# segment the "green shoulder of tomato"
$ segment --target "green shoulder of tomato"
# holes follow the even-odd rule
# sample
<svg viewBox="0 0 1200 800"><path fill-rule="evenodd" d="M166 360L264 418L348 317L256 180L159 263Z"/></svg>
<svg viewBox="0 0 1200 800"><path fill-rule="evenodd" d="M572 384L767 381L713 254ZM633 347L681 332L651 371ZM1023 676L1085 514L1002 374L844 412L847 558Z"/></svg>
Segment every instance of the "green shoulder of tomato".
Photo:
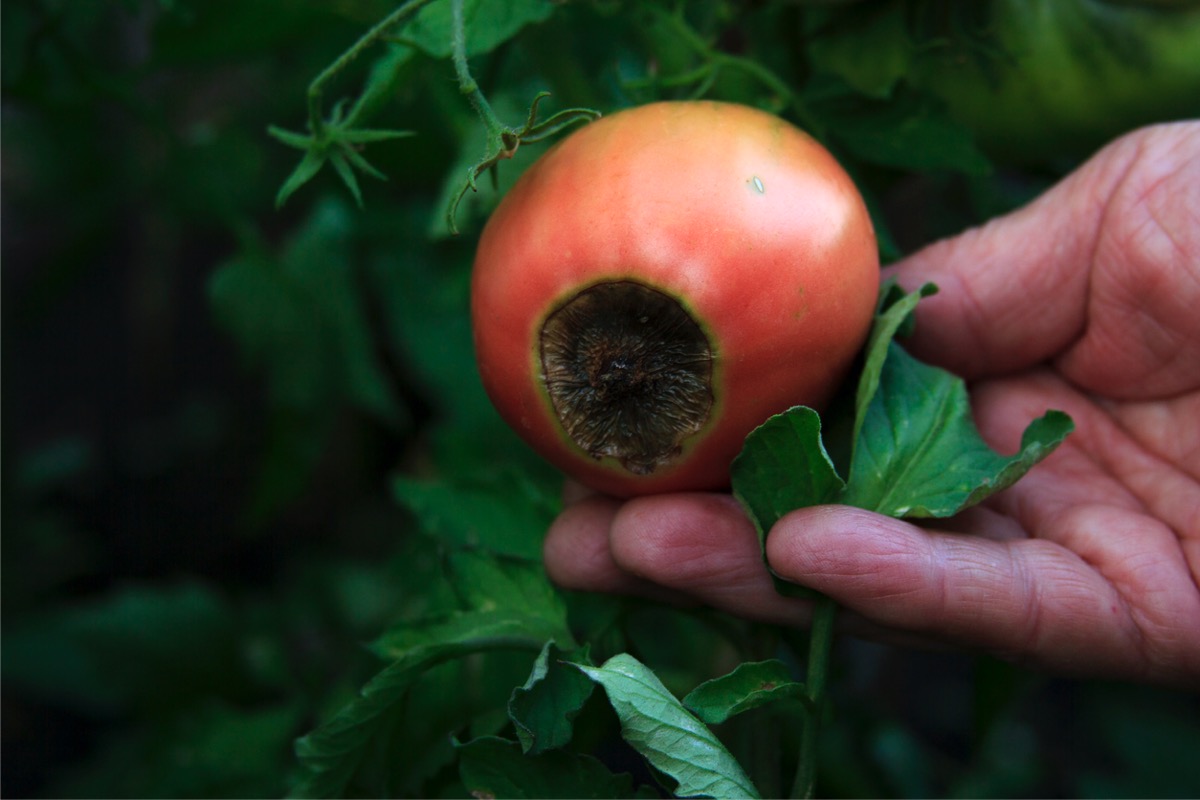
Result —
<svg viewBox="0 0 1200 800"><path fill-rule="evenodd" d="M881 80L902 81L941 100L952 117L972 131L979 145L1001 162L1028 164L1083 157L1113 137L1144 124L1200 117L1200 0L987 0L965 3L954 0L871 0L853 5L814 39L818 67L842 73L849 82L862 88L864 79L876 82L867 89L879 89ZM890 75L862 58L863 49L851 58L856 38L869 35L873 53L888 53Z"/></svg>

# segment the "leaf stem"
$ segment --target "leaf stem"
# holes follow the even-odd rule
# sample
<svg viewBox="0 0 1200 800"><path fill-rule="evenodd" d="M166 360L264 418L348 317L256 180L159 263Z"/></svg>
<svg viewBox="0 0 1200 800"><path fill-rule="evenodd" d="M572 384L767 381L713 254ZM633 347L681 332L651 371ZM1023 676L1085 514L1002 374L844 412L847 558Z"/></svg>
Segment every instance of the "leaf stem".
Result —
<svg viewBox="0 0 1200 800"><path fill-rule="evenodd" d="M321 112L324 91L327 85L356 58L365 50L384 37L388 30L406 22L432 0L408 0L366 32L357 42L344 52L312 80L307 91L309 126L312 133L318 139L325 125Z"/></svg>
<svg viewBox="0 0 1200 800"><path fill-rule="evenodd" d="M827 680L832 647L833 626L838 604L830 598L820 594L814 601L812 622L810 630L806 682L806 692L811 704L810 713L806 715L801 735L799 761L791 794L791 798L810 798L814 796L818 755L819 734L824 710L824 693Z"/></svg>
<svg viewBox="0 0 1200 800"><path fill-rule="evenodd" d="M672 12L661 8L654 8L656 14L680 39L686 46L707 62L689 72L663 80L663 85L684 84L693 80L703 80L702 86L693 93L693 97L703 96L715 81L716 76L722 68L730 68L745 73L767 88L777 99L776 112L790 106L801 125L811 131L819 130L818 123L801 98L785 81L769 69L753 59L740 57L718 50L689 24L683 15L683 4Z"/></svg>
<svg viewBox="0 0 1200 800"><path fill-rule="evenodd" d="M599 116L599 112L589 109L574 108L562 111L541 122L537 121L538 105L549 93L541 92L533 99L525 125L519 128L504 125L492 109L469 70L466 54L466 40L464 14L464 0L451 0L451 53L461 93L467 97L486 128L487 145L483 158L469 169L460 190L452 197L446 212L447 229L452 233L457 233L455 218L458 206L467 192L475 190L477 177L486 171L491 170L502 160L512 158L522 142L535 142L546 138L579 121L589 121ZM497 175L493 170L492 174L494 183Z"/></svg>
<svg viewBox="0 0 1200 800"><path fill-rule="evenodd" d="M451 32L452 58L461 93L465 95L487 129L489 139L500 134L505 128L489 104L469 70L466 53L464 9L464 0L451 0Z"/></svg>

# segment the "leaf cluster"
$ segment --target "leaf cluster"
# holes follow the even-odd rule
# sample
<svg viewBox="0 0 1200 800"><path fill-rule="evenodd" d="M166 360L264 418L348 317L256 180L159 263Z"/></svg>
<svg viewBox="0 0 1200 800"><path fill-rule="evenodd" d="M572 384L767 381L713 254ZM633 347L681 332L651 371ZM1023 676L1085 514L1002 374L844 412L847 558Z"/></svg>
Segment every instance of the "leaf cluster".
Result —
<svg viewBox="0 0 1200 800"><path fill-rule="evenodd" d="M552 504L526 492L505 504L509 517L481 516L468 491L453 494L401 478L393 485L398 497L422 519L421 529L447 546L447 577L466 603L451 613L400 623L371 647L389 662L349 704L298 744L305 775L296 791L302 796L326 796L376 788L364 783L363 757L379 737L388 736L422 677L441 665L502 650L536 652L528 678L508 696L507 714L482 733L475 721L469 728L478 737L456 745L460 781L476 796L626 796L631 778L609 773L588 754L567 749L574 736L574 723L592 694L592 681L603 688L620 724L620 737L641 756L658 782L677 796L758 797L761 791L712 728L741 713L768 706L810 727L819 723L825 665L808 663L809 686L797 680L795 670L778 659L743 663L728 674L699 684L681 702L646 663L624 650L596 665L588 643L601 638L572 625L570 602L550 587L538 566L537 540L515 535L543 529L555 511ZM949 516L1006 487L1055 447L1071 430L1070 419L1054 411L1030 427L1019 453L1007 458L992 452L973 429L962 381L914 360L892 340L928 288L906 296L889 286L884 291L854 403L849 480L840 479L821 439L819 416L801 407L771 419L751 435L734 466L734 491L764 534L788 510L817 503L848 502L895 516ZM536 778L519 782L531 769Z"/></svg>
<svg viewBox="0 0 1200 800"><path fill-rule="evenodd" d="M589 117L562 108L613 110L658 99L705 97L766 107L817 134L850 169L872 208L885 259L1017 205L1073 164L1071 157L1032 169L1004 160L916 78L932 53L1000 60L988 19L913 0L850 4L476 0L428 2L293 3L276 0L127 0L109 4L14 0L0 7L5 149L3 578L4 790L14 796L654 796L693 794L783 796L804 762L820 793L837 796L1195 795L1195 704L1152 690L1047 680L983 658L920 654L840 639L819 666L801 637L702 609L559 591L540 569L541 538L559 507L559 479L492 412L476 375L467 310L473 239L487 213L540 150L527 144ZM918 297L887 293L858 380L825 420L801 408L765 423L738 462L737 493L765 534L782 513L813 502L845 502L902 516L945 516L1001 489L1064 436L1068 423L1055 414L1033 424L1018 454L994 454L977 440L961 383L908 357L901 336Z"/></svg>
<svg viewBox="0 0 1200 800"><path fill-rule="evenodd" d="M1064 412L1051 410L1028 426L1018 452L1008 457L993 452L974 428L965 382L944 370L921 363L905 352L893 338L909 321L919 299L937 291L932 284L906 296L892 284L884 286L879 311L869 336L855 394L836 407L843 415L828 422L838 437L827 444L822 438L822 420L814 410L799 406L772 418L751 434L732 468L734 491L764 536L786 512L813 505L836 503L855 506L898 518L943 518L953 516L1006 488L1057 447L1074 427ZM843 479L829 453L830 449L847 455Z"/></svg>

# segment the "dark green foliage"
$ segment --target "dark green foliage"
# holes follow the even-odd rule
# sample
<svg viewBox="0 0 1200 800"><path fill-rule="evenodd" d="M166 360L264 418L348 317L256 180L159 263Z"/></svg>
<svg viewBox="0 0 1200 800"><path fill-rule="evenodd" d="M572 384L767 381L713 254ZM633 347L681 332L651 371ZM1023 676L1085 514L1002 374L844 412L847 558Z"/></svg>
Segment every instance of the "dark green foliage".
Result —
<svg viewBox="0 0 1200 800"><path fill-rule="evenodd" d="M434 0L339 63L371 27L407 6L386 1L130 0L114 3L13 0L2 5L4 253L3 589L4 789L5 796L377 796L654 797L669 794L778 794L796 767L797 725L817 717L802 648L770 629L703 610L558 591L540 567L542 535L559 507L560 478L497 419L476 376L467 308L472 248L485 216L561 125L631 104L698 95L767 107L814 132L842 158L869 200L886 259L1021 203L1078 160L1083 150L1031 171L1001 160L912 76L915 52L898 30L987 56L986 24L927 2L807 6L803 3L466 1L464 54L500 128L484 127L452 66L450 0ZM831 663L816 785L827 796L1196 795L1196 699L1156 690L1048 679L968 655L920 654L840 638ZM921 297L887 290L858 384L829 420L803 408L766 422L738 464L737 493L762 527L798 505L837 500L908 516L944 516L1006 486L1066 435L1070 422L1054 413L1032 423L1019 454L996 455L977 439L962 382L913 360L893 341ZM519 133L516 152L493 152Z"/></svg>

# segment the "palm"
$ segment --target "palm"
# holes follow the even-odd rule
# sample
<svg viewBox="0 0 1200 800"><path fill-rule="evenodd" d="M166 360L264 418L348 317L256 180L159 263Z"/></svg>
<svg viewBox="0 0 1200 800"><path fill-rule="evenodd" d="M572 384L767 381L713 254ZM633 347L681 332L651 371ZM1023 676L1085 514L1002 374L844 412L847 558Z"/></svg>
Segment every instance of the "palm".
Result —
<svg viewBox="0 0 1200 800"><path fill-rule="evenodd" d="M1105 401L1086 396L1057 373L1046 370L975 385L976 417L985 434L999 449L1012 451L1026 422L1046 407L1064 409L1076 420L1077 432L1023 481L948 526L953 529L982 536L996 544L953 555L980 570L993 570L986 580L969 572L944 584L960 595L946 595L927 632L935 637L1000 651L1060 670L1148 676L1163 673L1185 675L1200 664L1200 486L1183 461L1200 453L1200 393L1194 391L1165 401ZM956 611L956 601L982 591L993 593L992 624L983 625L968 601ZM1190 640L1192 646L1178 650L1173 646Z"/></svg>

